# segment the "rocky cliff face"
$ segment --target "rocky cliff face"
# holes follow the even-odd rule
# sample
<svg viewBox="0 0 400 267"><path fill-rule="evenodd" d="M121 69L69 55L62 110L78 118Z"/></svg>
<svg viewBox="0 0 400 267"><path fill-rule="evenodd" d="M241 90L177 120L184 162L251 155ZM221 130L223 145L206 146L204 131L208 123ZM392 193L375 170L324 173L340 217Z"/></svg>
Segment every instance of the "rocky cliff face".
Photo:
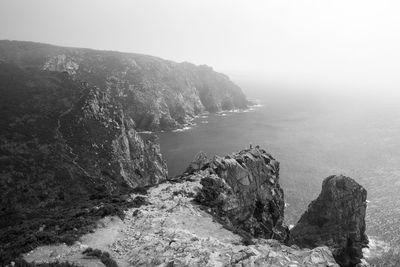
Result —
<svg viewBox="0 0 400 267"><path fill-rule="evenodd" d="M302 247L306 247L310 248L325 245L330 247L337 262L342 266L354 266L359 263L362 257L362 248L367 246L368 239L365 233L366 226L365 225L366 203L367 193L365 189L351 178L343 176L330 176L324 180L321 192L317 199L312 202L299 221L291 231L292 242Z"/></svg>
<svg viewBox="0 0 400 267"><path fill-rule="evenodd" d="M14 64L0 62L0 195L0 258L0 263L12 253L20 249L53 240L63 232L72 230L79 225L86 225L93 206L104 205L103 199L108 199L113 195L117 196L130 192L132 188L139 186L153 185L167 178L167 169L159 151L159 146L153 136L141 135L136 131L133 119L126 115L123 106L109 93L75 80L67 73L42 71L34 69L23 69ZM44 224L51 233L37 231ZM71 217L61 220L68 213ZM112 208L104 213L114 212ZM77 218L77 222L69 223ZM64 224L70 224L66 229Z"/></svg>
<svg viewBox="0 0 400 267"><path fill-rule="evenodd" d="M192 163L188 171L194 172L196 168L208 171L210 174L201 180L202 189L197 196L197 201L211 208L212 212L228 227L245 236L276 239L285 242L288 238L288 228L283 224L284 216L284 195L279 183L279 162L277 161L263 149L257 148L252 148L243 150L233 155L222 157L217 157L205 163L204 156L199 157L196 161L201 163Z"/></svg>
<svg viewBox="0 0 400 267"><path fill-rule="evenodd" d="M139 134L135 129L135 125L132 119L124 114L124 109L113 97L97 88L85 88L76 104L61 115L59 123L58 134L64 139L66 144L75 155L75 160L78 165L83 167L87 173L94 177L102 177L102 183L113 189L116 185L134 188L157 184L167 177L166 165L162 159L156 137L151 134Z"/></svg>
<svg viewBox="0 0 400 267"><path fill-rule="evenodd" d="M41 186L52 188L51 184L57 181L79 187L82 182L100 185L110 192L117 191L123 188L152 185L167 177L166 166L159 152L159 147L152 136L140 135L135 129L135 125L132 119L126 115L121 104L109 94L96 87L81 84L72 79L69 74L37 71L26 71L12 64L0 63L1 73L0 82L1 96L1 123L0 136L1 144L2 182L10 185L1 188L13 199L13 190L24 190L24 186L36 186L35 181L40 182ZM58 192L51 192L52 195L62 194L69 191L62 190ZM17 185L20 181L23 185L20 189Z"/></svg>
<svg viewBox="0 0 400 267"><path fill-rule="evenodd" d="M152 130L175 128L187 123L196 115L206 111L211 112L239 108L247 108L248 102L240 88L230 81L228 77L214 71L209 66L198 66L188 63L177 63L150 56L115 52L73 48L66 48L35 43L8 41L0 41L0 60L10 63L13 63L22 68L31 68L59 72L66 72L75 80L86 82L91 86L95 86L113 96L123 106L125 115L131 117L139 129Z"/></svg>

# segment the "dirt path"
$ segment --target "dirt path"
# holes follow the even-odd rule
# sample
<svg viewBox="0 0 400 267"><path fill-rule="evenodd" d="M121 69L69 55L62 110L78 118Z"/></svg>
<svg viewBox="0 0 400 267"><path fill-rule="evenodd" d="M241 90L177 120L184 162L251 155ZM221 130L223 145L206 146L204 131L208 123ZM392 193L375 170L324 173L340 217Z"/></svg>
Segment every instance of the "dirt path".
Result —
<svg viewBox="0 0 400 267"><path fill-rule="evenodd" d="M98 222L98 226L95 232L87 234L81 237L80 241L71 246L64 245L66 244L42 246L24 255L24 259L29 262L43 263L41 262L66 261L73 262L81 265L91 267L104 266L99 259L88 257L81 253L88 247L99 249L105 251L112 252L108 247L117 240L121 238L121 234L125 225L118 217L114 216L112 217L106 217ZM128 264L121 259L118 266L128 266Z"/></svg>

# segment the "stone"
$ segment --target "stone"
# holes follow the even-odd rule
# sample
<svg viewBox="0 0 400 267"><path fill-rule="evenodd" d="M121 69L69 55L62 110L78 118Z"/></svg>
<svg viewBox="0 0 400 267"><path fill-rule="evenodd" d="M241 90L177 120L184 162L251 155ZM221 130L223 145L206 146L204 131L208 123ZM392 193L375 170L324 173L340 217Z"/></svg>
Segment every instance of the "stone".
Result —
<svg viewBox="0 0 400 267"><path fill-rule="evenodd" d="M208 165L210 161L207 156L205 152L200 151L194 158L187 168L185 172L190 174L200 170L204 167Z"/></svg>
<svg viewBox="0 0 400 267"><path fill-rule="evenodd" d="M279 240L283 242L287 241L289 236L289 231L284 222L284 196L283 191L279 184L279 163L271 157L262 149L256 147L243 150L229 157L222 158L217 156L210 162L208 170L210 174L201 180L202 189L195 198L200 203L211 208L216 217L225 222L229 227L233 227L244 236L260 238L270 238ZM274 174L269 171L271 169L277 170Z"/></svg>
<svg viewBox="0 0 400 267"><path fill-rule="evenodd" d="M351 178L341 175L337 176L330 176L323 181L322 190L318 198L311 203L296 225L290 230L291 238L290 242L304 248L312 248L325 245L331 249L336 260L341 266L354 266L360 263L363 257L362 250L368 243L368 239L365 232L366 228L365 221L367 192L364 188Z"/></svg>

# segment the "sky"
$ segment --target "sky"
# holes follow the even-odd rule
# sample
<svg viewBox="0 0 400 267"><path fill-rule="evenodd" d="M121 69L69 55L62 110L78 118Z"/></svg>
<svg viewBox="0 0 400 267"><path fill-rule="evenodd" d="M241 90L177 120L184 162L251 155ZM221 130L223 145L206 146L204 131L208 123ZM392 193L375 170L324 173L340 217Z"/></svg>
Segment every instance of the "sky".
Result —
<svg viewBox="0 0 400 267"><path fill-rule="evenodd" d="M69 46L121 51L148 54L180 62L187 61L197 64L206 64L221 72L249 78L256 77L274 81L323 85L327 88L364 88L397 92L400 85L400 1L382 0L292 0L134 0L0 0L0 39L23 40L41 42Z"/></svg>

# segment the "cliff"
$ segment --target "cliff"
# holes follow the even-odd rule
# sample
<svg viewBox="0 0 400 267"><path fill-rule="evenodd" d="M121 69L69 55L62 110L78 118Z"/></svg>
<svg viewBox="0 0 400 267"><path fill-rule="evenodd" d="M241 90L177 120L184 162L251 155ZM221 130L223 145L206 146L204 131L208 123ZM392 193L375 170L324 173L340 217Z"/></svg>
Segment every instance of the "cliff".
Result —
<svg viewBox="0 0 400 267"><path fill-rule="evenodd" d="M214 112L247 107L248 102L240 88L230 81L226 75L216 72L210 67L204 65L196 66L190 63L179 63L145 55L75 48L68 48L36 43L12 41L0 41L0 61L14 64L23 69L34 69L55 72L67 72L72 79L87 83L91 86L97 87L115 98L122 106L126 115L133 119L138 129L149 130L172 129L187 123L198 114L205 112Z"/></svg>
<svg viewBox="0 0 400 267"><path fill-rule="evenodd" d="M211 161L202 153L198 154L195 159L186 170L186 174L202 173L204 177L199 181L202 186L196 196L196 201L208 208L208 212L226 228L240 235L251 245L253 238L275 239L287 245L296 245L302 248L312 249L322 246L326 246L330 248L337 263L341 266L349 267L361 265L363 257L362 249L368 246L368 238L365 233L366 227L365 223L367 191L351 178L343 176L331 176L325 179L319 197L311 203L299 221L290 232L284 224L284 195L279 183L279 162L264 150L257 146L254 148L246 149L234 154L223 157L216 156Z"/></svg>
<svg viewBox="0 0 400 267"><path fill-rule="evenodd" d="M120 196L131 192L132 188L157 184L167 177L166 165L161 156L157 142L153 136L139 134L132 119L126 115L121 104L108 93L96 87L85 85L73 79L68 73L43 71L32 69L22 69L13 64L0 62L0 156L0 195L0 243L0 262L22 249L22 251L38 244L59 241L66 242L79 236L72 230L90 224L88 217L95 219L104 210L104 214L119 213L124 204L120 203ZM46 224L46 233L36 231ZM100 211L90 210L95 207L101 207ZM62 238L64 232L71 232Z"/></svg>
<svg viewBox="0 0 400 267"><path fill-rule="evenodd" d="M287 241L289 237L289 230L284 224L284 194L279 182L279 163L269 154L265 150L257 148L252 148L243 150L235 154L222 157L215 157L207 163L202 165L200 168L208 171L210 175L205 177L201 180L202 188L196 198L198 202L211 208L213 212L226 226L245 236L272 239L276 239L283 242Z"/></svg>
<svg viewBox="0 0 400 267"><path fill-rule="evenodd" d="M362 249L368 245L368 239L365 233L366 227L365 222L367 191L360 185L351 178L343 176L330 176L323 181L322 189L318 198L311 203L306 211L291 231L292 243L304 247L312 248L318 246L325 245L330 247L337 262L342 266L354 266L360 263L363 256Z"/></svg>
<svg viewBox="0 0 400 267"><path fill-rule="evenodd" d="M60 73L23 70L14 65L0 62L1 118L0 140L1 144L2 182L7 181L11 188L22 190L15 183L26 181L30 186L39 181L43 188L51 187L52 181L66 182L74 186L85 188L81 183L101 185L110 192L118 188L143 186L155 184L166 177L166 167L159 152L159 147L154 138L139 134L135 129L135 125L131 118L125 115L123 107L109 94L96 87L84 86L74 80L67 73ZM42 197L54 199L65 191L63 189ZM2 192L12 198L14 194L10 192Z"/></svg>

